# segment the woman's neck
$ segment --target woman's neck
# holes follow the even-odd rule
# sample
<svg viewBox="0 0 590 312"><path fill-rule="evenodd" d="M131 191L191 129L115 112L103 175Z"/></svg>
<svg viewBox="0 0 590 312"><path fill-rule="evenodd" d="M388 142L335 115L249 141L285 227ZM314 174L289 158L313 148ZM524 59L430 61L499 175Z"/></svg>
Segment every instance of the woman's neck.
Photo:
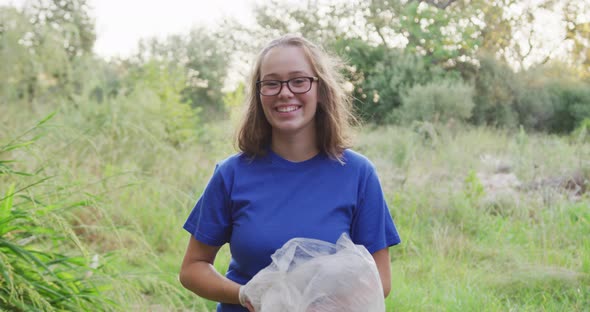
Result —
<svg viewBox="0 0 590 312"><path fill-rule="evenodd" d="M302 134L286 135L273 132L271 144L271 148L273 152L285 159L294 162L301 162L312 158L318 154L319 150L316 143L315 135L311 136L306 136Z"/></svg>

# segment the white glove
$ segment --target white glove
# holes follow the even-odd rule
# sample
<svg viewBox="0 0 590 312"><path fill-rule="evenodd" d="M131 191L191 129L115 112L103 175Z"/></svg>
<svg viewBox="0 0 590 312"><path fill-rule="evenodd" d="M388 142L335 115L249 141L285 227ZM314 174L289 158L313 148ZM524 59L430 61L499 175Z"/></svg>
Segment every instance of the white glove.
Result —
<svg viewBox="0 0 590 312"><path fill-rule="evenodd" d="M247 298L244 291L245 291L245 285L241 285L239 289L239 300L240 304L244 307L246 307Z"/></svg>

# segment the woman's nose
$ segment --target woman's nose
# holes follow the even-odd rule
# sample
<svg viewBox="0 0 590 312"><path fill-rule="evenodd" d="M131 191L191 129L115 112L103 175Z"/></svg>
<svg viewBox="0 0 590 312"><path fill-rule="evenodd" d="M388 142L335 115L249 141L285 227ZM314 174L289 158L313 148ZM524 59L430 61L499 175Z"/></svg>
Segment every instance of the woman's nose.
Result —
<svg viewBox="0 0 590 312"><path fill-rule="evenodd" d="M293 96L293 94L288 85L288 82L284 81L286 82L281 82L281 89L278 95L281 96Z"/></svg>

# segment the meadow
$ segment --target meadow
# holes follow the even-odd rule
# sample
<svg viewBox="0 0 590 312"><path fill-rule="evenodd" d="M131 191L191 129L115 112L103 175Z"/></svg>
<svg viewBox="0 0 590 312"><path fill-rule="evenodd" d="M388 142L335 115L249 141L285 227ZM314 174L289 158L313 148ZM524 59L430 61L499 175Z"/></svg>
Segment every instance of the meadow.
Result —
<svg viewBox="0 0 590 312"><path fill-rule="evenodd" d="M501 129L453 124L416 123L409 127L365 125L357 129L354 148L368 156L376 165L394 219L402 239L402 244L391 248L393 285L391 294L386 300L388 311L588 311L590 304L590 169L590 141L586 129L575 135L561 136L527 132L522 129ZM8 105L0 107L0 157L3 170L0 176L0 189L5 193L0 202L1 229L12 222L19 229L1 232L2 242L19 239L21 249L49 254L54 252L79 267L69 275L59 275L59 281L76 275L74 288L88 284L87 297L80 296L81 305L101 303L95 309L110 311L214 311L215 303L201 299L181 287L177 275L189 235L181 227L212 173L215 163L233 153L232 138L235 120L218 120L187 129L181 140L171 140L166 118L147 96L143 98L117 98L100 104L82 103L77 107L38 107L28 110ZM3 290L4 298L29 298L29 309L51 311L53 303L39 298L33 284L15 278L19 270L10 268L2 275L12 288ZM231 257L225 246L214 264L223 273ZM24 210L33 217L19 224L16 212ZM0 307L9 311L15 307L2 300ZM7 220L7 211L12 211L16 217ZM53 268L60 261L52 260L48 267ZM61 310L76 310L65 305ZM38 125L47 116L51 117Z"/></svg>
<svg viewBox="0 0 590 312"><path fill-rule="evenodd" d="M366 122L355 130L354 149L368 156L375 165L403 243L390 249L392 265L392 292L386 300L387 311L590 311L590 74L590 3L582 0L494 1L479 0L355 1L301 1L298 6L282 0L262 1L252 8L254 25L224 19L163 37L143 38L128 56L107 58L94 52L100 35L90 0L38 0L0 6L0 311L214 311L215 303L200 298L183 288L178 281L179 268L190 235L181 228L219 161L234 153L233 134L247 87L246 79L257 51L281 34L301 34L344 62L339 71L356 113ZM216 259L215 267L224 274L231 256L225 245ZM145 13L140 10L127 12L133 19Z"/></svg>

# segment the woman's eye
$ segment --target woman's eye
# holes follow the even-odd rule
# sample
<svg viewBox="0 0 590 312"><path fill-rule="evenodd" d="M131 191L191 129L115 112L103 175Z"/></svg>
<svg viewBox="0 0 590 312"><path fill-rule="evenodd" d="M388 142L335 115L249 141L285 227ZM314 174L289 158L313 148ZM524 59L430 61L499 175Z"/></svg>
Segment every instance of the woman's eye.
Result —
<svg viewBox="0 0 590 312"><path fill-rule="evenodd" d="M301 78L296 78L291 81L292 84L297 85L301 85L305 83L305 79Z"/></svg>
<svg viewBox="0 0 590 312"><path fill-rule="evenodd" d="M265 87L271 88L275 88L279 86L279 83L274 81L269 81L271 82L266 82L262 85Z"/></svg>

